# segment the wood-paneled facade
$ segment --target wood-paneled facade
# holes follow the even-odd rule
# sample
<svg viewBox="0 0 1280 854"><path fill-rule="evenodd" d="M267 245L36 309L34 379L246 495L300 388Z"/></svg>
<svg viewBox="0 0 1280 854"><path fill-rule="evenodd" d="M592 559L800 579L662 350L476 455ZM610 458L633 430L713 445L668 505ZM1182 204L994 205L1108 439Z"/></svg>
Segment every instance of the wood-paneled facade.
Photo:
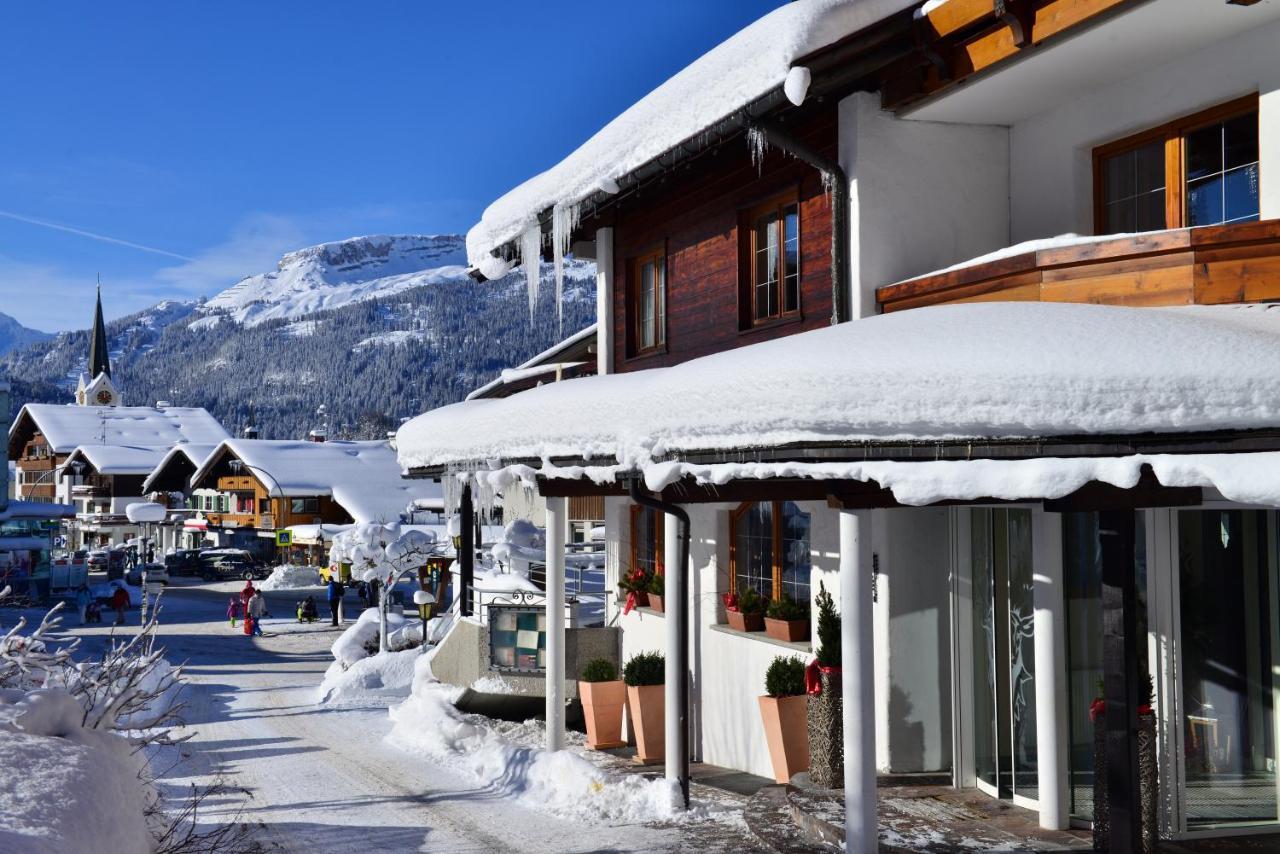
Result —
<svg viewBox="0 0 1280 854"><path fill-rule="evenodd" d="M51 472L65 461L68 455L54 453L43 434L37 430L24 443L15 464L17 479L15 486L16 494L25 500L52 501L56 498L55 476Z"/></svg>
<svg viewBox="0 0 1280 854"><path fill-rule="evenodd" d="M248 474L224 474L218 476L213 484L195 484L196 488L213 488L220 492L233 495L229 512L207 512L205 515L211 525L229 528L248 527L269 530L320 522L330 524L348 524L352 522L351 516L329 496L289 496L281 498L277 490L273 496L255 475ZM293 511L294 500L302 502L314 501L316 510ZM238 509L236 495L244 496L243 507Z"/></svg>
<svg viewBox="0 0 1280 854"><path fill-rule="evenodd" d="M1172 230L1031 251L879 288L876 295L885 312L949 303L991 301L1047 301L1149 306L1259 302L1280 299L1280 219L1257 222Z"/></svg>

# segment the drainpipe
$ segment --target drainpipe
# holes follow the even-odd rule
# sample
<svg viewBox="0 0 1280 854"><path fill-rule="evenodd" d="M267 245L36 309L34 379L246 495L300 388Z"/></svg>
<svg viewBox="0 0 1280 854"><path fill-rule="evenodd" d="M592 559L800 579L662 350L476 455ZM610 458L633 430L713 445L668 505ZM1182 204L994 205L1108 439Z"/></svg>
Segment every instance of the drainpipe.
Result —
<svg viewBox="0 0 1280 854"><path fill-rule="evenodd" d="M849 281L849 184L846 174L837 162L821 155L774 125L757 119L747 119L748 133L760 134L767 144L785 152L818 170L822 175L824 186L830 189L832 210L831 263L832 293L832 325L848 321Z"/></svg>
<svg viewBox="0 0 1280 854"><path fill-rule="evenodd" d="M690 544L690 520L686 511L679 505L663 501L643 491L638 475L629 481L630 499L639 505L666 514L668 519L675 518L678 529L678 561L674 567L668 561L665 570L668 631L666 690L675 694L666 711L666 778L679 780L685 809L690 807L689 670L688 654L689 644L688 611L688 567Z"/></svg>

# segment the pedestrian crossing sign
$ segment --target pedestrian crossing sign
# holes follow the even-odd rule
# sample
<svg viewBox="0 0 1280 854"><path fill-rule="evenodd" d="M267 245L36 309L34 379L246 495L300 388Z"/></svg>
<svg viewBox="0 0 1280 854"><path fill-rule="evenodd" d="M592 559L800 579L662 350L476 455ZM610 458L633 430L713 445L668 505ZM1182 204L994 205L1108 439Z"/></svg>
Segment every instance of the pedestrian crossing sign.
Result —
<svg viewBox="0 0 1280 854"><path fill-rule="evenodd" d="M292 545L292 532L286 528L282 530L277 530L275 534L276 545L280 547L287 547Z"/></svg>

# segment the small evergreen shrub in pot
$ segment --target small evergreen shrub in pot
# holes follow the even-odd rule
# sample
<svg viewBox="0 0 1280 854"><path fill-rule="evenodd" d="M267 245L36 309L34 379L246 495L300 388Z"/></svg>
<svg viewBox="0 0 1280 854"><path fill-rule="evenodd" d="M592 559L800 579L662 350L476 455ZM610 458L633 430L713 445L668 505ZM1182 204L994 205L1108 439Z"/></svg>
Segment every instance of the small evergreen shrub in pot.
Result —
<svg viewBox="0 0 1280 854"><path fill-rule="evenodd" d="M809 637L809 609L806 603L801 603L783 594L782 598L772 601L766 610L765 626L768 636L782 641L793 642L807 641Z"/></svg>
<svg viewBox="0 0 1280 854"><path fill-rule="evenodd" d="M647 607L649 603L648 599L649 577L642 569L637 567L628 572L619 580L618 586L624 595L624 598L630 601L633 607Z"/></svg>
<svg viewBox="0 0 1280 854"><path fill-rule="evenodd" d="M579 696L582 703L587 730L587 746L594 749L605 749L625 746L622 736L623 709L626 699L625 685L619 678L615 664L610 660L601 658L589 661L583 668L578 684Z"/></svg>
<svg viewBox="0 0 1280 854"><path fill-rule="evenodd" d="M661 762L665 759L665 658L660 652L638 653L629 659L624 666L624 680L627 686L627 695L637 750L637 761L646 764Z"/></svg>
<svg viewBox="0 0 1280 854"><path fill-rule="evenodd" d="M820 589L815 601L818 607L816 664L818 672L817 692L808 697L808 714L810 777L815 786L831 789L842 788L844 774L841 657L841 619L835 608L833 599L820 582Z"/></svg>
<svg viewBox="0 0 1280 854"><path fill-rule="evenodd" d="M809 739L807 725L807 702L805 684L805 663L797 656L774 658L767 671L765 679L766 695L758 698L760 710L769 748L775 781L787 784L796 773L809 769Z"/></svg>
<svg viewBox="0 0 1280 854"><path fill-rule="evenodd" d="M648 592L649 606L654 610L660 613L664 612L664 598L665 584L663 575L656 573L649 579L648 588Z"/></svg>
<svg viewBox="0 0 1280 854"><path fill-rule="evenodd" d="M727 619L730 627L738 631L748 632L759 631L763 628L765 602L754 588L744 586L735 593L726 594L724 598Z"/></svg>

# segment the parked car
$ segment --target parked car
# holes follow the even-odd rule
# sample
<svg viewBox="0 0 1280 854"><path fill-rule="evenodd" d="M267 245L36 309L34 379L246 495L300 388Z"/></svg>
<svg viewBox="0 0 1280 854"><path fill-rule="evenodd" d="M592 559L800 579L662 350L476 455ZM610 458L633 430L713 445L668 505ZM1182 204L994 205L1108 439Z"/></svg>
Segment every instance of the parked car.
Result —
<svg viewBox="0 0 1280 854"><path fill-rule="evenodd" d="M202 567L199 550L188 550L175 551L164 556L164 564L170 575L175 576L189 576L199 575Z"/></svg>
<svg viewBox="0 0 1280 854"><path fill-rule="evenodd" d="M213 561L204 562L200 576L206 581L212 581L236 578L247 580L257 580L264 579L270 575L270 570L263 565L250 563L238 557L224 555Z"/></svg>
<svg viewBox="0 0 1280 854"><path fill-rule="evenodd" d="M95 550L88 552L87 563L90 571L105 571L108 566L108 551L104 550Z"/></svg>
<svg viewBox="0 0 1280 854"><path fill-rule="evenodd" d="M128 570L125 575L125 580L127 584L138 586L142 585L142 575L146 573L148 583L159 583L167 586L169 582L169 575L166 567L158 563L150 563L136 566Z"/></svg>

